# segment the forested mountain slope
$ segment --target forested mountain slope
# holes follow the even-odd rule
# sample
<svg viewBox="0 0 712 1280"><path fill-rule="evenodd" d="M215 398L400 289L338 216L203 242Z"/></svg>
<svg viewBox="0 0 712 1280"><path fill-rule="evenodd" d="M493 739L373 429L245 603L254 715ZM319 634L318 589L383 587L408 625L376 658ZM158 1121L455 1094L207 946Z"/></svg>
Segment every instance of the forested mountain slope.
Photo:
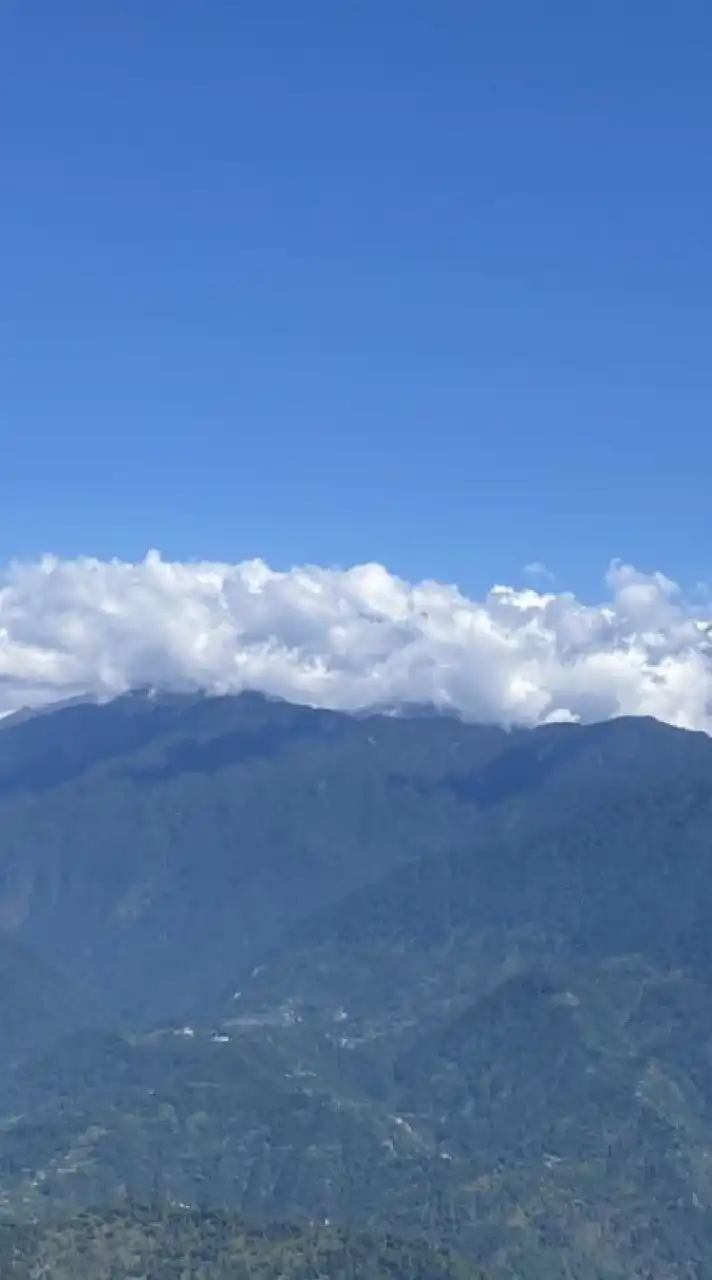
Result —
<svg viewBox="0 0 712 1280"><path fill-rule="evenodd" d="M281 1280L312 1280L317 1275L343 1280L476 1280L475 1273L459 1260L422 1244L360 1235L336 1228L250 1227L224 1214L207 1211L162 1213L155 1208L135 1209L106 1215L87 1214L40 1227L0 1226L0 1274L10 1280L26 1280L46 1274L59 1280L134 1280L138 1276L171 1280Z"/></svg>
<svg viewBox="0 0 712 1280"><path fill-rule="evenodd" d="M80 1028L96 1027L104 1021L105 1014L87 995L83 990L11 937L0 935L0 1083L11 1067L31 1058L57 1040Z"/></svg>
<svg viewBox="0 0 712 1280"><path fill-rule="evenodd" d="M607 869L579 867L568 891L565 865L527 846L552 824L577 830L576 844L595 843L611 828L630 858L640 859L662 823L684 832L687 849L700 838L712 789L712 742L648 721L620 721L600 726L556 725L533 731L507 731L432 715L352 717L269 701L257 695L225 698L138 694L101 706L83 703L21 720L0 730L0 928L26 942L77 982L87 983L112 1014L146 1022L200 1008L281 943L292 928L408 862L432 866L445 854L476 886L489 880L493 855L472 862L475 848L507 848L513 884L502 873L492 886L487 910L522 921L557 887L558 898L585 888L586 874L615 894ZM704 889L686 874L680 884L681 910ZM650 881L649 911L667 900L670 884ZM523 857L542 857L541 871L519 882ZM627 874L616 853L619 879Z"/></svg>
<svg viewBox="0 0 712 1280"><path fill-rule="evenodd" d="M443 773L473 770L509 741L501 730L463 729L455 720L411 722L385 717L375 723L271 702L257 696L220 699L132 696L104 706L80 705L24 720L0 732L0 922L78 980L90 977L96 996L131 1021L183 1011L210 998L240 968L255 962L289 925L408 858L464 841L476 811L446 789L439 795L423 794L400 779L434 781Z"/></svg>
<svg viewBox="0 0 712 1280"><path fill-rule="evenodd" d="M141 694L99 708L86 703L18 719L0 730L0 903L5 947L6 1071L0 1078L0 1214L17 1221L56 1220L87 1206L113 1211L131 1201L218 1208L262 1224L330 1220L354 1232L422 1243L422 1265L442 1274L426 1249L449 1248L494 1280L605 1280L707 1276L712 1245L712 742L644 719L508 732L417 712L354 718L248 697L219 699ZM105 1226L86 1217L80 1227L12 1228L59 1267L77 1255L107 1267ZM116 1261L132 1235L141 1267L156 1224L110 1227ZM391 1274L377 1250L363 1274ZM277 1255L250 1263L267 1277ZM222 1238L215 1257L222 1266L232 1246Z"/></svg>

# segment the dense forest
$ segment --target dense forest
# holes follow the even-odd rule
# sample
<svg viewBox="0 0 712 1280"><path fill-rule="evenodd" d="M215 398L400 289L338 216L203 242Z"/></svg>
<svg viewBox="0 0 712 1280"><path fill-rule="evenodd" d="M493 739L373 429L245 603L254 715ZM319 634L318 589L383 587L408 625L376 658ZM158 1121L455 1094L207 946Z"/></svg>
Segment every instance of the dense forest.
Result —
<svg viewBox="0 0 712 1280"><path fill-rule="evenodd" d="M248 696L222 699L136 694L100 707L85 702L0 725L0 1275L173 1276L451 1276L478 1273L496 1280L613 1280L619 1276L703 1277L712 1253L712 951L712 741L646 720L508 732L419 711L352 718Z"/></svg>
<svg viewBox="0 0 712 1280"><path fill-rule="evenodd" d="M418 1242L364 1236L334 1227L251 1227L242 1225L227 1215L208 1211L161 1212L158 1207L135 1208L103 1215L85 1213L75 1218L32 1227L0 1224L0 1276L21 1280L50 1275L55 1280L124 1280L148 1277L154 1280L311 1280L321 1276L350 1280L477 1280L473 1271L450 1255Z"/></svg>

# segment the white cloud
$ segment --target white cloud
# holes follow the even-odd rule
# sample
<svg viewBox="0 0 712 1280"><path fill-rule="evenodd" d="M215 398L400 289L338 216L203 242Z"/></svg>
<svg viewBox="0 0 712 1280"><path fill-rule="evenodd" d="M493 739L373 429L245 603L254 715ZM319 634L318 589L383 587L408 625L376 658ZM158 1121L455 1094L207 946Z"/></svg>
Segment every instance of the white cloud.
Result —
<svg viewBox="0 0 712 1280"><path fill-rule="evenodd" d="M555 576L542 561L532 561L525 566L524 573L533 578L537 579L546 580L552 582L555 580Z"/></svg>
<svg viewBox="0 0 712 1280"><path fill-rule="evenodd" d="M712 730L712 613L708 605L694 607L669 579L614 562L606 578L607 600L591 607L567 593L496 586L480 602L464 596L455 587L434 582L407 583L375 563L342 571L306 566L278 573L259 560L237 564L168 562L152 552L139 564L51 558L11 565L0 574L0 713L85 692L105 696L152 684L226 691L250 688L317 705L355 709L379 703L429 701L457 708L469 718L528 724L560 719L603 719L619 714L647 714L681 725Z"/></svg>

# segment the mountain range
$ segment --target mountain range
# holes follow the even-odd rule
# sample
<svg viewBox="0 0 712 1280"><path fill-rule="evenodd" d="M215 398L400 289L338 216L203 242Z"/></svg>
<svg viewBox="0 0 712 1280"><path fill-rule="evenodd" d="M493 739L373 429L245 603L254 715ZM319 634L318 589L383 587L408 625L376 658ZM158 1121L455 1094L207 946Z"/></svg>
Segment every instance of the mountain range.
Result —
<svg viewBox="0 0 712 1280"><path fill-rule="evenodd" d="M712 740L639 717L592 725L554 724L531 730L476 725L416 707L353 717L245 695L222 698L140 691L101 705L82 701L0 722L0 1207L12 1231L59 1232L87 1242L132 1204L150 1205L152 1213L220 1213L242 1240L249 1223L356 1232L360 1240L415 1242L494 1278L703 1277L712 1270Z"/></svg>

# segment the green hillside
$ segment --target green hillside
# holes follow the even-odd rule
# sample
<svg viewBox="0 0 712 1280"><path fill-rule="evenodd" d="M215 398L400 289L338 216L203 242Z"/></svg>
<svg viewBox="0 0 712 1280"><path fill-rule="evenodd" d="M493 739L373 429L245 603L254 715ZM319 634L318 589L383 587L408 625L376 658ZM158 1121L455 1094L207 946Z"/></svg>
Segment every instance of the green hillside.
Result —
<svg viewBox="0 0 712 1280"><path fill-rule="evenodd" d="M46 1276L59 1280L155 1280L308 1280L321 1276L332 1280L475 1280L474 1272L451 1256L416 1242L365 1236L334 1227L248 1227L223 1214L208 1211L163 1213L135 1208L130 1212L97 1215L89 1214L39 1227L0 1226L0 1275L17 1280Z"/></svg>
<svg viewBox="0 0 712 1280"><path fill-rule="evenodd" d="M444 1275L430 1250L449 1250L493 1280L703 1280L712 1254L712 742L643 719L511 733L430 715L348 717L249 698L209 699L134 695L102 708L79 703L50 714L22 717L0 731L0 1066L0 1216L7 1240L21 1240L33 1268L122 1267L127 1235L138 1242L134 1275L153 1274L144 1259L160 1223L169 1261L207 1225L222 1267L234 1238L273 1242L250 1266L259 1267L316 1267L313 1250L282 1257L284 1240L326 1240L381 1241L357 1274L384 1274L383 1240L412 1242L414 1274ZM316 1274L350 1275L351 1261L330 1258Z"/></svg>

